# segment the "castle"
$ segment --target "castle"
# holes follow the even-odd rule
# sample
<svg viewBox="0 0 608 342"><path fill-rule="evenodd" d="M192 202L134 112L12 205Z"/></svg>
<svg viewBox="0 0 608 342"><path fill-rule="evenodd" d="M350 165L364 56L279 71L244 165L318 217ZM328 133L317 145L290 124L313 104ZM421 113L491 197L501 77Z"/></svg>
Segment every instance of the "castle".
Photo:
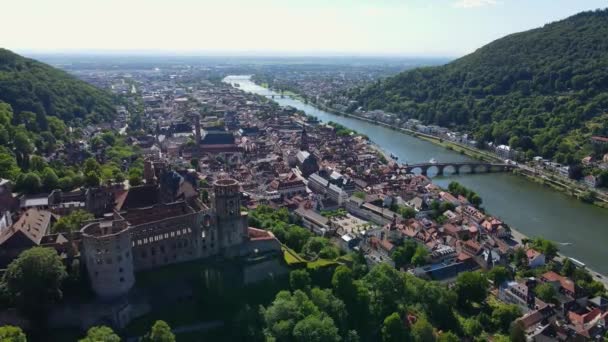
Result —
<svg viewBox="0 0 608 342"><path fill-rule="evenodd" d="M233 179L218 179L213 185L213 194L210 207L201 202L197 197L182 197L176 201L145 202L156 193L164 194L168 192L160 185L155 192L141 187L133 190L142 193L143 207L132 207L125 210L117 210L84 226L81 230L83 253L92 287L95 293L101 298L110 299L127 295L135 283L135 272L167 265L214 256L243 256L254 252L273 252L280 251L280 244L271 233L262 232L247 226L247 213L241 211L241 197L239 183ZM161 175L159 178L169 179L168 183L173 183L171 177ZM150 179L153 172L148 170Z"/></svg>

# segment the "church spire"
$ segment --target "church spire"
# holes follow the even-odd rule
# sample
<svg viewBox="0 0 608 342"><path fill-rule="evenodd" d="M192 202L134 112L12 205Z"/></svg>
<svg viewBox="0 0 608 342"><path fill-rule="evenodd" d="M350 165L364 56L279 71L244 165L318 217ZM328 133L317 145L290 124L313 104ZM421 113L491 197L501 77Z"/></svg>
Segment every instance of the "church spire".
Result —
<svg viewBox="0 0 608 342"><path fill-rule="evenodd" d="M304 151L308 151L309 149L309 145L308 136L304 124L302 128L300 147L300 150Z"/></svg>

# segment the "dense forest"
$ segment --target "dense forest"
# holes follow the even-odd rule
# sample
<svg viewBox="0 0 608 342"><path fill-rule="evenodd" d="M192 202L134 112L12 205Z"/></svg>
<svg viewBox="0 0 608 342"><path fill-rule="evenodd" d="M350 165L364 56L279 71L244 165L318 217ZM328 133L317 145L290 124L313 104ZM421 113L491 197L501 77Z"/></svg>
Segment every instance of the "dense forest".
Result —
<svg viewBox="0 0 608 342"><path fill-rule="evenodd" d="M84 185L91 186L121 182L128 178L134 184L141 183L143 160L136 157L137 147L129 144L124 136L108 130L91 138L84 133L85 125L111 120L115 114L114 104L121 100L104 91L77 79L61 71L36 61L24 58L9 51L0 49L0 177L14 182L14 190L25 193L49 192L56 189L68 191ZM82 158L73 159L69 157L70 151L80 151L79 142L87 138L88 148L81 151Z"/></svg>
<svg viewBox="0 0 608 342"><path fill-rule="evenodd" d="M114 110L112 96L108 93L77 79L62 71L40 62L23 57L5 49L0 49L0 101L10 104L14 112L33 112L43 124L45 116L54 116L66 121L72 121L78 119L95 122L107 120L113 117Z"/></svg>
<svg viewBox="0 0 608 342"><path fill-rule="evenodd" d="M591 151L588 136L608 134L608 9L577 14L564 20L548 24L541 28L510 35L495 41L468 55L443 66L422 68L407 71L362 89L351 89L349 96L356 99L365 110L380 109L399 114L403 119L414 118L425 122L472 132L479 141L508 144L530 155L540 155L554 158L560 162L569 163Z"/></svg>

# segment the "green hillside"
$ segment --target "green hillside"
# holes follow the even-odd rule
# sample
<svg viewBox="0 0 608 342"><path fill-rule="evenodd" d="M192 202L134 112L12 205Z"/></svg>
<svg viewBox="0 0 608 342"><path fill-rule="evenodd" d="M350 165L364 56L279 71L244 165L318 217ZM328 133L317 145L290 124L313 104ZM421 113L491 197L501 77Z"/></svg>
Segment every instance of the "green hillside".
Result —
<svg viewBox="0 0 608 342"><path fill-rule="evenodd" d="M114 109L112 105L112 98L110 94L91 85L75 78L67 73L35 60L23 57L5 49L0 49L0 100L11 105L15 113L26 111L35 113L38 117L49 116L55 116L65 121L71 121L78 118L96 122L113 118Z"/></svg>
<svg viewBox="0 0 608 342"><path fill-rule="evenodd" d="M366 109L381 109L399 114L404 118L414 118L429 123L456 128L473 133L481 141L510 144L530 156L538 154L569 163L591 150L588 137L593 134L608 135L608 16L608 10L581 13L561 21L548 24L541 28L510 35L495 41L470 54L443 66L423 68L407 71L363 89L353 89L350 94Z"/></svg>

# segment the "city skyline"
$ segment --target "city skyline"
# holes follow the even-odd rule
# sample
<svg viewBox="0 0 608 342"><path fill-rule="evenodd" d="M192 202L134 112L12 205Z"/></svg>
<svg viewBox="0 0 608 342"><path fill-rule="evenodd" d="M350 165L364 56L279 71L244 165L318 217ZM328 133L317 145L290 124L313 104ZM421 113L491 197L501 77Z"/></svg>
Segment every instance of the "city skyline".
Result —
<svg viewBox="0 0 608 342"><path fill-rule="evenodd" d="M19 33L0 37L0 46L20 52L53 53L101 53L211 55L250 55L294 56L311 55L330 56L335 55L456 57L469 53L482 46L505 35L541 26L546 23L562 19L582 11L605 7L605 1L592 0L581 2L540 0L533 2L521 0L463 0L403 1L391 0L373 1L363 0L353 1L339 0L328 3L319 0L305 1L286 1L266 0L251 2L242 0L206 1L179 0L175 1L83 1L61 0L52 2L29 0L10 4L11 15L4 19L5 30L28 23L30 28Z"/></svg>

